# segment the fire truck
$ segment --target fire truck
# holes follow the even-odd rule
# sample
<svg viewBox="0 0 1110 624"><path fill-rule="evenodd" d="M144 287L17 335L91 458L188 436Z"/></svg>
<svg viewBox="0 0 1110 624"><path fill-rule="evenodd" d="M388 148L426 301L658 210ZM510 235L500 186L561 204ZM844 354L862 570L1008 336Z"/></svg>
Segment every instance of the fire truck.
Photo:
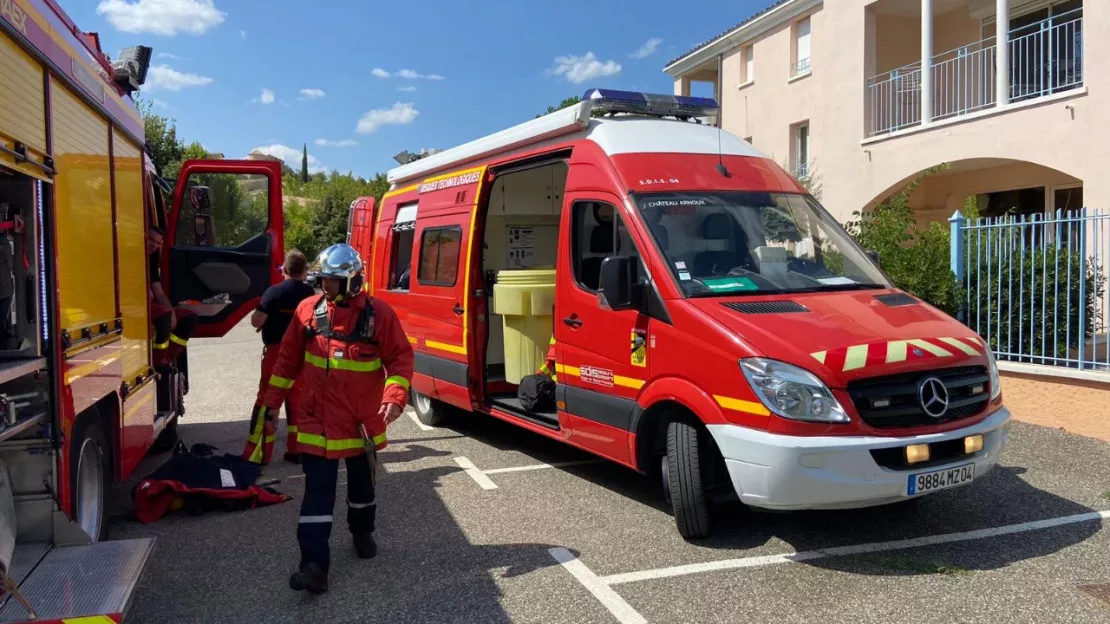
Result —
<svg viewBox="0 0 1110 624"><path fill-rule="evenodd" d="M265 289L279 280L283 245L281 163L249 160L195 160L186 162L173 182L162 179L146 149L143 120L133 99L150 67L151 47L126 48L114 61L103 52L96 34L81 31L54 0L1 0L0 5L0 584L0 621L121 622L154 543L152 539L108 541L106 504L109 485L126 481L150 452L171 449L189 388L187 348L168 369L153 369L154 335L149 308L154 278L174 306L192 311L200 318L194 337L221 338L256 305ZM152 226L164 232L163 248L153 257L147 245Z"/></svg>

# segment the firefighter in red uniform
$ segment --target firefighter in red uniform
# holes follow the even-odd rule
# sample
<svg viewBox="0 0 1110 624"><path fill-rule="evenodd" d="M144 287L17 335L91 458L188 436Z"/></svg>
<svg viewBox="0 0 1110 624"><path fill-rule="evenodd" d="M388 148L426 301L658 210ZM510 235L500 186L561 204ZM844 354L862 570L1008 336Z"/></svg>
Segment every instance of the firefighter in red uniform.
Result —
<svg viewBox="0 0 1110 624"><path fill-rule="evenodd" d="M155 369L165 373L172 368L179 355L183 351L196 328L198 320L197 315L188 309L173 307L163 290L161 282L161 250L163 242L163 231L157 227L152 227L148 230L147 245L150 285L149 296L152 323L154 327L153 361Z"/></svg>
<svg viewBox="0 0 1110 624"><path fill-rule="evenodd" d="M557 382L556 366L555 359L555 339L552 335L549 342L549 348L543 365L539 368L538 373L548 377L554 382Z"/></svg>
<svg viewBox="0 0 1110 624"><path fill-rule="evenodd" d="M264 345L261 366L261 376L247 442L241 457L251 462L268 465L271 460L275 438L274 433L265 429L266 420L260 410L275 365L277 361L283 336L292 320L295 309L302 301L315 295L315 288L307 282L308 263L303 253L297 250L290 250L286 255L282 269L286 279L266 290L259 305L251 317L251 323L261 335ZM297 432L296 419L300 390L299 386L293 386L284 404L287 423L287 438L285 460L295 463L300 461L295 437Z"/></svg>
<svg viewBox="0 0 1110 624"><path fill-rule="evenodd" d="M290 588L318 593L327 591L330 562L329 540L333 522L339 460L346 461L348 484L346 520L358 557L371 559L378 551L372 535L375 523L376 503L370 455L386 446L386 426L398 418L408 402L413 368L413 350L392 307L363 293L363 264L356 251L347 244L336 244L321 253L314 271L325 295L302 300L282 340L281 349L263 401L267 418L276 423L278 410L294 383L300 385L302 407L298 414L297 443L305 476L305 493L301 507L297 534L301 556L299 570L290 577Z"/></svg>

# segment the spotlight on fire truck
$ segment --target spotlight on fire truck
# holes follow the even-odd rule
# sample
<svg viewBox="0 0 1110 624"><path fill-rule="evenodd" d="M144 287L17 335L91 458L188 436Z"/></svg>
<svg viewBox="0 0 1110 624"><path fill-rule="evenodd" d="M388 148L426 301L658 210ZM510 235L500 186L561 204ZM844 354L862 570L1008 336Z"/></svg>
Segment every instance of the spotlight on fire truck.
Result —
<svg viewBox="0 0 1110 624"><path fill-rule="evenodd" d="M433 149L421 149L419 153L413 154L405 150L398 153L393 156L394 160L400 164L404 165L437 153L441 150Z"/></svg>
<svg viewBox="0 0 1110 624"><path fill-rule="evenodd" d="M715 99L710 98L647 93L606 89L591 89L586 91L582 99L591 102L592 110L610 114L621 113L629 113L665 117L675 117L683 120L716 115L719 111L719 105Z"/></svg>
<svg viewBox="0 0 1110 624"><path fill-rule="evenodd" d="M149 68L152 52L152 48L145 46L131 46L121 50L117 59L112 62L113 78L117 85L129 93L136 91L143 85Z"/></svg>

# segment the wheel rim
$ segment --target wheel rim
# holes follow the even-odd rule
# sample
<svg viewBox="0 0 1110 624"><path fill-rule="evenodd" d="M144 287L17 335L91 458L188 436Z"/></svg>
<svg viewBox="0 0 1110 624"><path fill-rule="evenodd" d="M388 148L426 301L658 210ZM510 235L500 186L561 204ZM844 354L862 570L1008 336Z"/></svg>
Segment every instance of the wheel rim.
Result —
<svg viewBox="0 0 1110 624"><path fill-rule="evenodd" d="M76 513L78 524L95 542L98 538L102 521L103 501L103 463L98 445L92 439L84 441L78 460L77 495L77 506Z"/></svg>
<svg viewBox="0 0 1110 624"><path fill-rule="evenodd" d="M421 414L427 414L431 409L431 399L420 393L416 393L414 399L415 407Z"/></svg>

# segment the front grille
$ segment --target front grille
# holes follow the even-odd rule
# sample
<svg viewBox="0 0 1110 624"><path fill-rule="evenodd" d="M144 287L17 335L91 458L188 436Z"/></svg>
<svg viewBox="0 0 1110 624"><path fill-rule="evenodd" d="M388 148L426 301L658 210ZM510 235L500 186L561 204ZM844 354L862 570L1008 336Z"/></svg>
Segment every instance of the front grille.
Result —
<svg viewBox="0 0 1110 624"><path fill-rule="evenodd" d="M737 312L747 314L769 314L792 313L809 312L808 308L794 301L786 300L782 301L742 302L725 303L721 304Z"/></svg>
<svg viewBox="0 0 1110 624"><path fill-rule="evenodd" d="M859 380L848 384L848 392L859 415L868 425L878 428L904 428L948 423L975 415L985 409L990 397L989 378L986 367L977 366L929 370ZM934 418L923 410L918 394L919 384L930 377L940 378L948 392L949 400L947 411L939 418ZM970 391L977 386L982 386L982 392L974 394Z"/></svg>

